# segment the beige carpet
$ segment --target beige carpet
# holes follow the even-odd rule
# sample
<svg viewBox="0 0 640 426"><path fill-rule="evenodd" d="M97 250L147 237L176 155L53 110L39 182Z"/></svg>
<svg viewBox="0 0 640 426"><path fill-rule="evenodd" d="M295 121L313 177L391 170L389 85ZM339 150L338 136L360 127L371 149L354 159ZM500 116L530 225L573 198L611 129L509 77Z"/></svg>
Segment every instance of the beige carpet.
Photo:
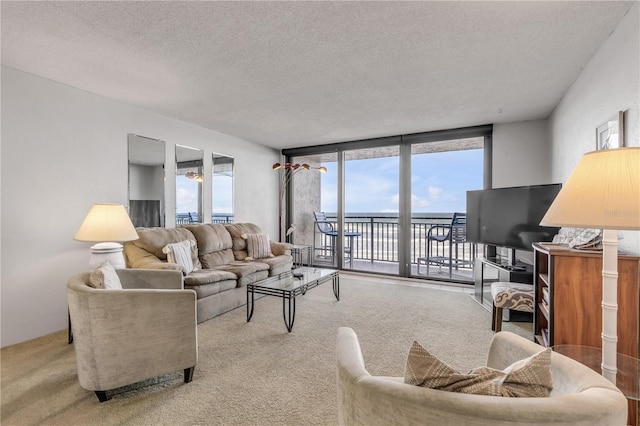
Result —
<svg viewBox="0 0 640 426"><path fill-rule="evenodd" d="M76 379L73 346L66 343L66 330L3 349L1 353L1 406L0 421L2 425L88 425L92 424L165 425L185 424L224 425L337 425L335 370L335 339L337 327L351 326L359 336L368 370L373 374L402 376L407 352L414 338L455 368L465 370L482 365L493 333L490 329L491 314L474 302L468 294L396 284L374 283L371 279L350 277L341 279L341 301L337 302L328 283L312 290L298 300L296 321L292 333L287 333L282 317L282 299L269 297L257 301L253 320L247 324L245 307L198 325L199 359L192 383L182 383L182 371L155 380L111 392L113 400L100 404L94 394L81 388ZM531 323L504 323L503 328L531 339Z"/></svg>

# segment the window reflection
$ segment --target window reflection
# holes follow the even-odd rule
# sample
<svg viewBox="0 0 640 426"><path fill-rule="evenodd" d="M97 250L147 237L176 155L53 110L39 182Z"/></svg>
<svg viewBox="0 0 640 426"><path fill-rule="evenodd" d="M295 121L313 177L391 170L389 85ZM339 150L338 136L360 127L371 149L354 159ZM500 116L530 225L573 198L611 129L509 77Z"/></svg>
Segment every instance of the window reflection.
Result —
<svg viewBox="0 0 640 426"><path fill-rule="evenodd" d="M212 223L228 223L233 222L233 174L234 158L223 155L214 153L212 155Z"/></svg>
<svg viewBox="0 0 640 426"><path fill-rule="evenodd" d="M195 223L203 223L203 209L202 196L203 192L202 187L204 179L203 161L204 155L203 150L180 145L176 145L176 224Z"/></svg>
<svg viewBox="0 0 640 426"><path fill-rule="evenodd" d="M165 226L165 201L164 192L165 170L165 142L132 134L128 134L128 163L129 185L129 214L135 227Z"/></svg>

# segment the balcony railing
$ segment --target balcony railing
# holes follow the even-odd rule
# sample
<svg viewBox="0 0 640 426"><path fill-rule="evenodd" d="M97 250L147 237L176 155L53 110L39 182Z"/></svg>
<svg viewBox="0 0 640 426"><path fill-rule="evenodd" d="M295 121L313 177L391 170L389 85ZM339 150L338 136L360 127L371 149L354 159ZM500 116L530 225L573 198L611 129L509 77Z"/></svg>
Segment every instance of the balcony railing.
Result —
<svg viewBox="0 0 640 426"><path fill-rule="evenodd" d="M355 232L362 235L353 239L352 255L355 260L398 262L398 216L391 214L345 214L345 232ZM449 225L454 213L415 213L411 219L411 263L417 263L417 258L427 257L427 234L433 225ZM453 257L472 262L475 255L474 243L464 242L453 246ZM438 243L431 241L430 256L449 256L449 247L448 242ZM316 243L316 247L327 247L331 245L330 236L318 233L315 238L320 238L320 243ZM337 230L336 216L327 213L327 219ZM448 231L444 228L436 228L435 233L442 236Z"/></svg>
<svg viewBox="0 0 640 426"><path fill-rule="evenodd" d="M200 223L199 217L198 213L194 212L187 213L176 213L176 224ZM227 213L212 213L212 219L211 223L233 223L233 214Z"/></svg>

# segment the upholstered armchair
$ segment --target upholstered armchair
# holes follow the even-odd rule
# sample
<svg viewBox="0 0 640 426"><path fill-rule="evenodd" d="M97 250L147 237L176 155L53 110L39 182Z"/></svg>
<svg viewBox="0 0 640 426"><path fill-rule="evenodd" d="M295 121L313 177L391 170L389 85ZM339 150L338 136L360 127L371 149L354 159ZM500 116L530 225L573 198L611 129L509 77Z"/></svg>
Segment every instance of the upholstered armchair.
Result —
<svg viewBox="0 0 640 426"><path fill-rule="evenodd" d="M116 271L123 289L112 289L94 288L89 285L90 272L81 273L69 279L67 286L67 294L70 318L73 333L78 379L82 387L95 392L101 403L109 398L107 391L172 372L184 370L184 382L191 382L197 359L196 297L194 290L183 290L183 279L181 271L132 269L121 269Z"/></svg>
<svg viewBox="0 0 640 426"><path fill-rule="evenodd" d="M516 398L467 394L443 391L405 384L402 377L371 376L366 369L357 337L352 329L343 327L338 330L336 353L339 421L341 425L515 425L625 425L627 417L627 403L623 394L609 381L589 368L558 353L551 353L551 369L553 388L549 397L531 398ZM488 355L487 366L502 370L514 362L540 352L543 348L535 343L509 332L499 332L494 335Z"/></svg>

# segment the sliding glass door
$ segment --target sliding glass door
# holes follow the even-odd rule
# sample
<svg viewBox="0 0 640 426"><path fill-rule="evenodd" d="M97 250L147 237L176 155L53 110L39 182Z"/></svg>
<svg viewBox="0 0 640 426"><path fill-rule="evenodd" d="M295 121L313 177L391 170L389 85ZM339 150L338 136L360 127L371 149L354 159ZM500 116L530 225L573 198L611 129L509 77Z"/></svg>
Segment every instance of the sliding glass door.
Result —
<svg viewBox="0 0 640 426"><path fill-rule="evenodd" d="M475 245L466 241L466 191L483 188L484 137L416 143L411 145L411 276L466 282L473 280L473 267L475 255Z"/></svg>
<svg viewBox="0 0 640 426"><path fill-rule="evenodd" d="M398 256L398 233L399 193L400 147L392 146L349 150L344 152L344 205L343 268L369 272L376 272L397 275L399 271Z"/></svg>

